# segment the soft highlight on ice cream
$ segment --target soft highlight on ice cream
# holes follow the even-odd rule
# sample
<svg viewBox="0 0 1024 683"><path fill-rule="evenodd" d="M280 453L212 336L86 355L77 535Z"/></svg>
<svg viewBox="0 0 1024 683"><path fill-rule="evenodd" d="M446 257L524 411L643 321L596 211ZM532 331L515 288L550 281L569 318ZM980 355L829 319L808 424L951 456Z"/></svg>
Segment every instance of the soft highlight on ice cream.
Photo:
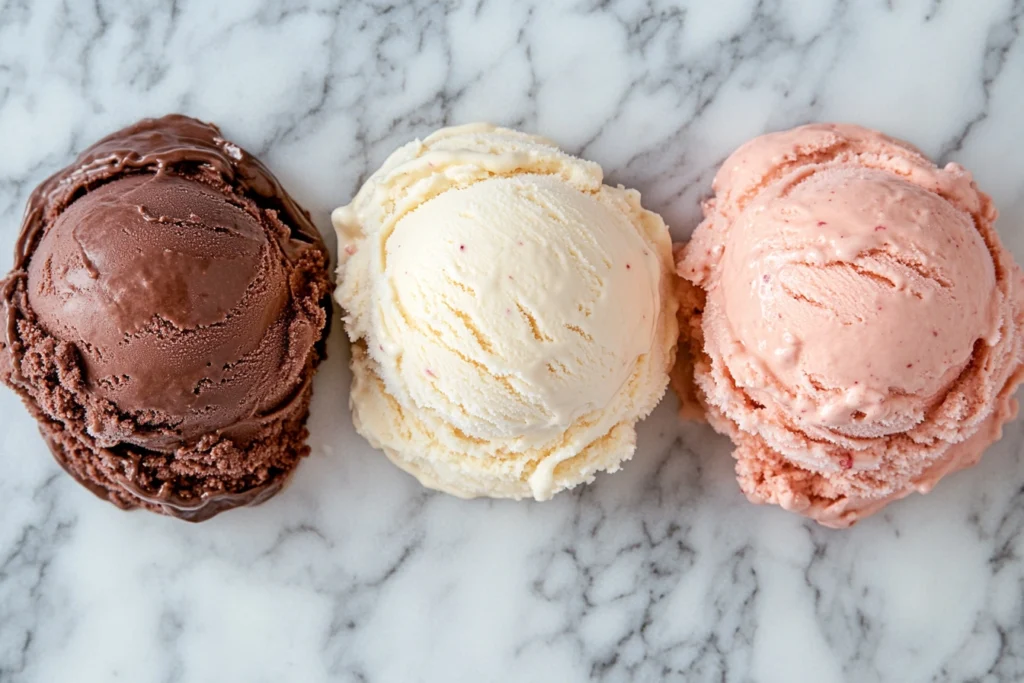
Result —
<svg viewBox="0 0 1024 683"><path fill-rule="evenodd" d="M679 271L684 279L684 353L692 359L696 392L714 426L734 438L740 485L752 501L776 503L832 526L845 526L916 489L925 492L945 473L973 464L1017 410L1012 394L1020 378L1022 359L1021 275L994 233L995 209L964 169L952 163L940 170L912 146L852 125L813 125L756 138L728 158L714 181L715 196L705 205L705 219L679 257Z"/></svg>
<svg viewBox="0 0 1024 683"><path fill-rule="evenodd" d="M541 138L482 124L445 129L398 149L367 182L351 204L333 213L342 253L337 294L353 344L352 412L359 432L425 485L457 495L547 499L557 491L591 480L598 470L615 470L635 450L635 423L649 413L664 393L676 332L670 239L662 219L641 207L638 192L603 185L600 166L572 157Z"/></svg>

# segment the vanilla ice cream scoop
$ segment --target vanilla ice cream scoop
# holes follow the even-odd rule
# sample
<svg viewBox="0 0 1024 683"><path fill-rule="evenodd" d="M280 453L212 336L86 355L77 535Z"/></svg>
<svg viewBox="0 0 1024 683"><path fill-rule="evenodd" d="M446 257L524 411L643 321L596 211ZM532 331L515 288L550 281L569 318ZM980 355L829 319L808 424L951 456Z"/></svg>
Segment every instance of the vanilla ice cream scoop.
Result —
<svg viewBox="0 0 1024 683"><path fill-rule="evenodd" d="M365 185L351 204L335 211L333 219L342 247L338 295L353 344L352 410L358 431L427 486L465 497L480 496L548 499L554 492L591 480L598 470L615 470L635 450L635 423L650 412L665 392L676 332L670 239L662 219L641 207L637 192L603 185L600 166L568 155L543 139L483 124L445 129L398 149Z"/></svg>

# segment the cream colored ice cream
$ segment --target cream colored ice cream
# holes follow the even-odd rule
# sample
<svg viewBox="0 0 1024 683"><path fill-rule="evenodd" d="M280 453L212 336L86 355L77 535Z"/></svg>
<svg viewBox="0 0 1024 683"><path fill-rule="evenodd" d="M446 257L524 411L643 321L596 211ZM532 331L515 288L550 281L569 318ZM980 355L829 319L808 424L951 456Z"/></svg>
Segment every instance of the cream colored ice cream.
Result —
<svg viewBox="0 0 1024 683"><path fill-rule="evenodd" d="M689 286L689 325L682 338L693 361L696 388L713 424L735 440L739 482L751 501L775 503L833 526L845 526L914 490L926 491L944 474L974 463L1017 410L1012 394L1021 377L1024 312L1020 274L993 229L996 211L965 170L953 163L940 170L914 148L870 130L848 125L811 125L754 139L725 161L714 182L715 196L705 207L705 219L681 254L679 271Z"/></svg>
<svg viewBox="0 0 1024 683"><path fill-rule="evenodd" d="M652 410L664 393L677 335L670 238L661 218L641 207L638 192L604 185L599 165L570 156L542 138L482 124L444 129L398 149L365 184L352 203L332 214L342 253L337 294L353 346L351 406L357 431L425 485L456 495L548 499L557 491L592 480L597 471L614 471L635 449L635 424Z"/></svg>

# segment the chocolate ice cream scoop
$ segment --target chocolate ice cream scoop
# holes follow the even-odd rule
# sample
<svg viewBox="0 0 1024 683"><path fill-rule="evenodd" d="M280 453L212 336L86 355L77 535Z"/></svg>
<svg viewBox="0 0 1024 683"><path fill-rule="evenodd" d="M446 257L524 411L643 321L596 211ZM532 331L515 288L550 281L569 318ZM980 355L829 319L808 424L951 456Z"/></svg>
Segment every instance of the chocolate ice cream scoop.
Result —
<svg viewBox="0 0 1024 683"><path fill-rule="evenodd" d="M327 255L317 229L261 163L221 137L217 128L179 115L141 122L100 141L67 168L43 183L31 196L12 273L5 279L0 300L7 322L7 337L0 342L0 378L22 394L59 462L84 485L122 507L143 507L199 522L229 507L263 501L279 489L308 448L304 444L313 370L320 359L329 319Z"/></svg>

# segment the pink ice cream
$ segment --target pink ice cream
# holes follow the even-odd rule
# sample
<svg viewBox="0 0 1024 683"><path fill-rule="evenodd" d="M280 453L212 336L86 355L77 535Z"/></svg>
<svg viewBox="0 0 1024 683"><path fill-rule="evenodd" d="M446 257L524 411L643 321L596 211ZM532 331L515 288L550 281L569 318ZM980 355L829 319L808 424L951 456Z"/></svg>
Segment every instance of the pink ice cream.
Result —
<svg viewBox="0 0 1024 683"><path fill-rule="evenodd" d="M729 157L714 180L715 196L704 205L705 219L677 258L687 298L681 357L692 361L693 387L679 386L685 405L690 388L714 427L734 439L739 484L751 502L777 504L830 526L845 527L915 490L926 493L943 475L974 464L1018 408L1013 396L1024 361L1024 282L993 228L997 214L988 196L978 190L968 172L954 163L939 169L911 145L853 125L812 125L753 139Z"/></svg>

